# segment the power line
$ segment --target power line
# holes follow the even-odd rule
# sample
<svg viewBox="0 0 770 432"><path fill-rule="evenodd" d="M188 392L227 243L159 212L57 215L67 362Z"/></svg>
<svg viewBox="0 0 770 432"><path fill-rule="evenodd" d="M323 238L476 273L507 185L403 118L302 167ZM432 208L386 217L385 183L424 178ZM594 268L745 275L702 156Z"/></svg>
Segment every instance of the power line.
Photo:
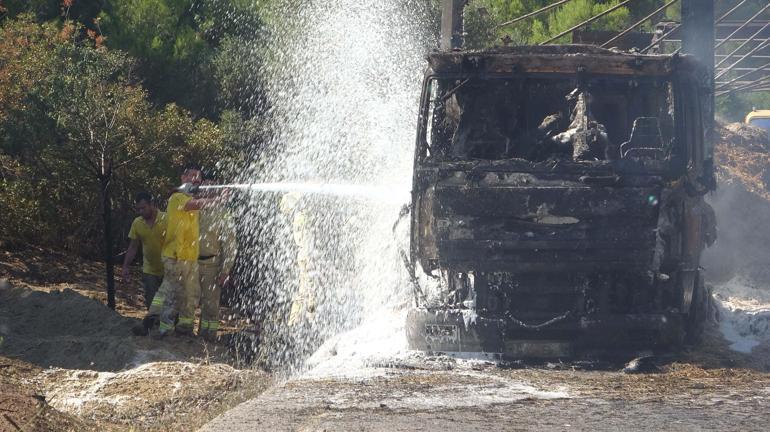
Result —
<svg viewBox="0 0 770 432"><path fill-rule="evenodd" d="M572 32L577 29L587 25L612 12L628 4L634 0L626 0L622 2L578 24L569 29L562 32L542 43L539 45L546 45Z"/></svg>
<svg viewBox="0 0 770 432"><path fill-rule="evenodd" d="M748 39L739 46L716 64L716 67L719 67L739 51L752 41L765 30L770 27L770 21L756 32Z"/></svg>
<svg viewBox="0 0 770 432"><path fill-rule="evenodd" d="M765 77L761 78L743 85L725 90L717 95L722 95L742 91L753 88L770 84L770 75Z"/></svg>
<svg viewBox="0 0 770 432"><path fill-rule="evenodd" d="M659 38L648 46L641 50L642 53L645 53L657 45L661 43L669 36L681 27L681 24L676 24L675 26L666 32ZM720 17L715 21L715 25L719 25L742 6L749 0L742 0L735 6L729 10ZM728 40L726 37L723 41L724 42Z"/></svg>
<svg viewBox="0 0 770 432"><path fill-rule="evenodd" d="M649 19L655 15L665 10L680 0L672 0L670 1L646 16L629 27L621 32L617 35L600 46L602 47L606 47L624 36L636 28L640 26Z"/></svg>
<svg viewBox="0 0 770 432"><path fill-rule="evenodd" d="M736 93L747 93L762 92L766 92L770 91L770 83L764 82L766 83L760 83L754 86L750 86L745 88L737 89L732 89L724 91L718 92L714 95L718 97L724 96Z"/></svg>
<svg viewBox="0 0 770 432"><path fill-rule="evenodd" d="M742 73L747 71L752 72L754 72L761 69L761 65L760 67L736 67L731 70L734 72L740 72ZM752 60L756 58L756 56L752 56Z"/></svg>
<svg viewBox="0 0 770 432"><path fill-rule="evenodd" d="M764 65L757 68L752 68L747 72L737 77L736 77L729 81L724 83L717 88L717 90L728 86L754 73L762 71L770 67L770 62Z"/></svg>
<svg viewBox="0 0 770 432"><path fill-rule="evenodd" d="M716 75L715 79L719 78L728 72L733 68L758 51L768 46L768 43L770 43L770 38L768 38L763 41L750 51L744 55L737 61L728 67L724 69L718 74ZM724 62L725 58L720 64Z"/></svg>
<svg viewBox="0 0 770 432"><path fill-rule="evenodd" d="M734 7L721 16L714 24L718 24L725 20L725 19L737 10L744 4L749 0L742 0Z"/></svg>
<svg viewBox="0 0 770 432"><path fill-rule="evenodd" d="M734 36L740 31L756 19L760 15L765 11L770 8L770 3L764 7L740 26L728 36L723 40L716 45L714 49L718 49L720 47Z"/></svg>

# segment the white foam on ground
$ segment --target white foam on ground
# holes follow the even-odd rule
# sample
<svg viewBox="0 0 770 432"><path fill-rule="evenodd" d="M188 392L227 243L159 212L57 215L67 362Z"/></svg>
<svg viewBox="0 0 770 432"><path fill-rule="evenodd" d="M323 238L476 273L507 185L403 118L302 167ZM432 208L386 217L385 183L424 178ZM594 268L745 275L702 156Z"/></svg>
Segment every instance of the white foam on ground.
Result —
<svg viewBox="0 0 770 432"><path fill-rule="evenodd" d="M365 321L362 325L352 330L338 335L325 342L306 363L307 370L302 378L341 377L369 377L384 374L378 369L370 366L402 360L413 357L420 354L408 349L405 330L406 311L384 311L378 316Z"/></svg>
<svg viewBox="0 0 770 432"><path fill-rule="evenodd" d="M340 335L326 342L307 362L308 371L293 381L316 382L324 383L326 380L383 383L377 380L398 380L400 376L413 376L447 374L457 378L447 377L446 383L430 385L422 389L390 387L384 384L386 391L379 391L380 385L335 388L334 394L324 396L325 402L337 409L374 409L386 406L391 409L430 410L441 408L481 407L515 402L527 399L559 399L570 398L567 388L539 389L529 383L505 378L472 370L478 364L491 364L488 360L477 358L470 354L463 358L451 358L444 356L427 357L424 353L408 350L404 324L407 315L403 310L383 314L368 321L356 329ZM451 370L420 370L421 366L430 369L443 364L451 365ZM404 364L419 368L415 370L398 368Z"/></svg>
<svg viewBox="0 0 770 432"><path fill-rule="evenodd" d="M116 406L124 402L128 397L121 395L106 396L103 389L119 374L111 372L106 372L54 369L48 369L42 374L55 376L56 385L47 390L48 403L55 408L64 412L79 415L86 411L91 403L97 401L102 404Z"/></svg>
<svg viewBox="0 0 770 432"><path fill-rule="evenodd" d="M422 409L478 407L509 403L529 399L560 399L571 398L567 388L539 389L527 382L509 379L473 370L479 365L489 365L495 362L479 353L456 353L460 356L429 356L421 352L409 350L405 332L406 312L402 310L384 313L367 321L356 329L339 335L328 341L307 361L307 372L293 380L307 382L333 380L341 381L374 382L378 379L391 380L404 375L449 374L459 379L447 378L447 384L428 385L425 390L389 388L386 393L380 394L369 386L337 389L332 396L325 396L326 403L338 408L375 409L384 406L394 409Z"/></svg>
<svg viewBox="0 0 770 432"><path fill-rule="evenodd" d="M770 343L770 290L746 278L738 276L723 284L715 286L715 300L720 313L720 330L724 337L731 343L730 348L735 351L746 353L750 353L754 347L764 343Z"/></svg>
<svg viewBox="0 0 770 432"><path fill-rule="evenodd" d="M235 369L225 364L215 364L207 365L185 362L152 362L119 372L103 372L87 370L74 370L54 368L45 370L36 378L45 390L46 398L51 406L68 414L80 415L92 411L96 406L117 409L132 401L141 403L152 396L148 394L124 394L125 386L150 381L155 381L165 384L175 392L183 387L182 379L204 373L202 369L207 369L205 373L215 376L228 376L235 373Z"/></svg>

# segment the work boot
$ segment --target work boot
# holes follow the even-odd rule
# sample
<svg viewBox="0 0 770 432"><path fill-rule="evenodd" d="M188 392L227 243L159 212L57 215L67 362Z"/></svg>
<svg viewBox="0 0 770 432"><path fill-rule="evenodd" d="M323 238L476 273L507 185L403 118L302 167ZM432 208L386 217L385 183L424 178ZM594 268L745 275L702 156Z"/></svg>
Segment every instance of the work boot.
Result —
<svg viewBox="0 0 770 432"><path fill-rule="evenodd" d="M143 324L138 324L132 327L132 331L135 336L148 336L149 334L149 329Z"/></svg>
<svg viewBox="0 0 770 432"><path fill-rule="evenodd" d="M150 330L154 327L158 325L158 317L154 316L147 316L142 319L142 323L138 324L131 328L131 331L137 336L146 336L150 334Z"/></svg>
<svg viewBox="0 0 770 432"><path fill-rule="evenodd" d="M147 316L143 318L143 319L141 324L137 325L132 328L132 332L137 336L145 336L149 335L150 330L157 324L157 317L153 316Z"/></svg>

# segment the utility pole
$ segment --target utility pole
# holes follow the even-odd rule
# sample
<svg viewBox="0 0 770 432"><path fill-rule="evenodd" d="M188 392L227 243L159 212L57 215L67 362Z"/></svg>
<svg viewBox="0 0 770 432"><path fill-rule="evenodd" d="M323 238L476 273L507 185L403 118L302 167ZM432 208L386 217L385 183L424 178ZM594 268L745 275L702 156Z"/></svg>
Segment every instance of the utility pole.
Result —
<svg viewBox="0 0 770 432"><path fill-rule="evenodd" d="M704 109L704 117L705 138L709 156L713 153L714 137L714 122L715 106L714 99L715 51L714 47L715 41L715 0L682 0L681 8L682 24L682 52L692 55L707 68L708 76L708 92L703 105Z"/></svg>
<svg viewBox="0 0 770 432"><path fill-rule="evenodd" d="M457 49L461 49L463 46L464 32L463 11L469 0L443 0L441 27L440 48L445 51L451 51Z"/></svg>

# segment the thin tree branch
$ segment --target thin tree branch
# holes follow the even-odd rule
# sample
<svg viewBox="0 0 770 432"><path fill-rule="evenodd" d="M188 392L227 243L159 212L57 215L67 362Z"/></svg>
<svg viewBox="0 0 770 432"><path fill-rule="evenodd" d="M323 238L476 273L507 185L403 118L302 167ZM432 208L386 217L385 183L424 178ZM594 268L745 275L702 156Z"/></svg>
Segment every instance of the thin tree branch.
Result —
<svg viewBox="0 0 770 432"><path fill-rule="evenodd" d="M164 139L158 142L151 147L143 151L136 155L129 158L114 166L115 169L122 167L137 160L154 151L161 147L166 141L165 137Z"/></svg>

